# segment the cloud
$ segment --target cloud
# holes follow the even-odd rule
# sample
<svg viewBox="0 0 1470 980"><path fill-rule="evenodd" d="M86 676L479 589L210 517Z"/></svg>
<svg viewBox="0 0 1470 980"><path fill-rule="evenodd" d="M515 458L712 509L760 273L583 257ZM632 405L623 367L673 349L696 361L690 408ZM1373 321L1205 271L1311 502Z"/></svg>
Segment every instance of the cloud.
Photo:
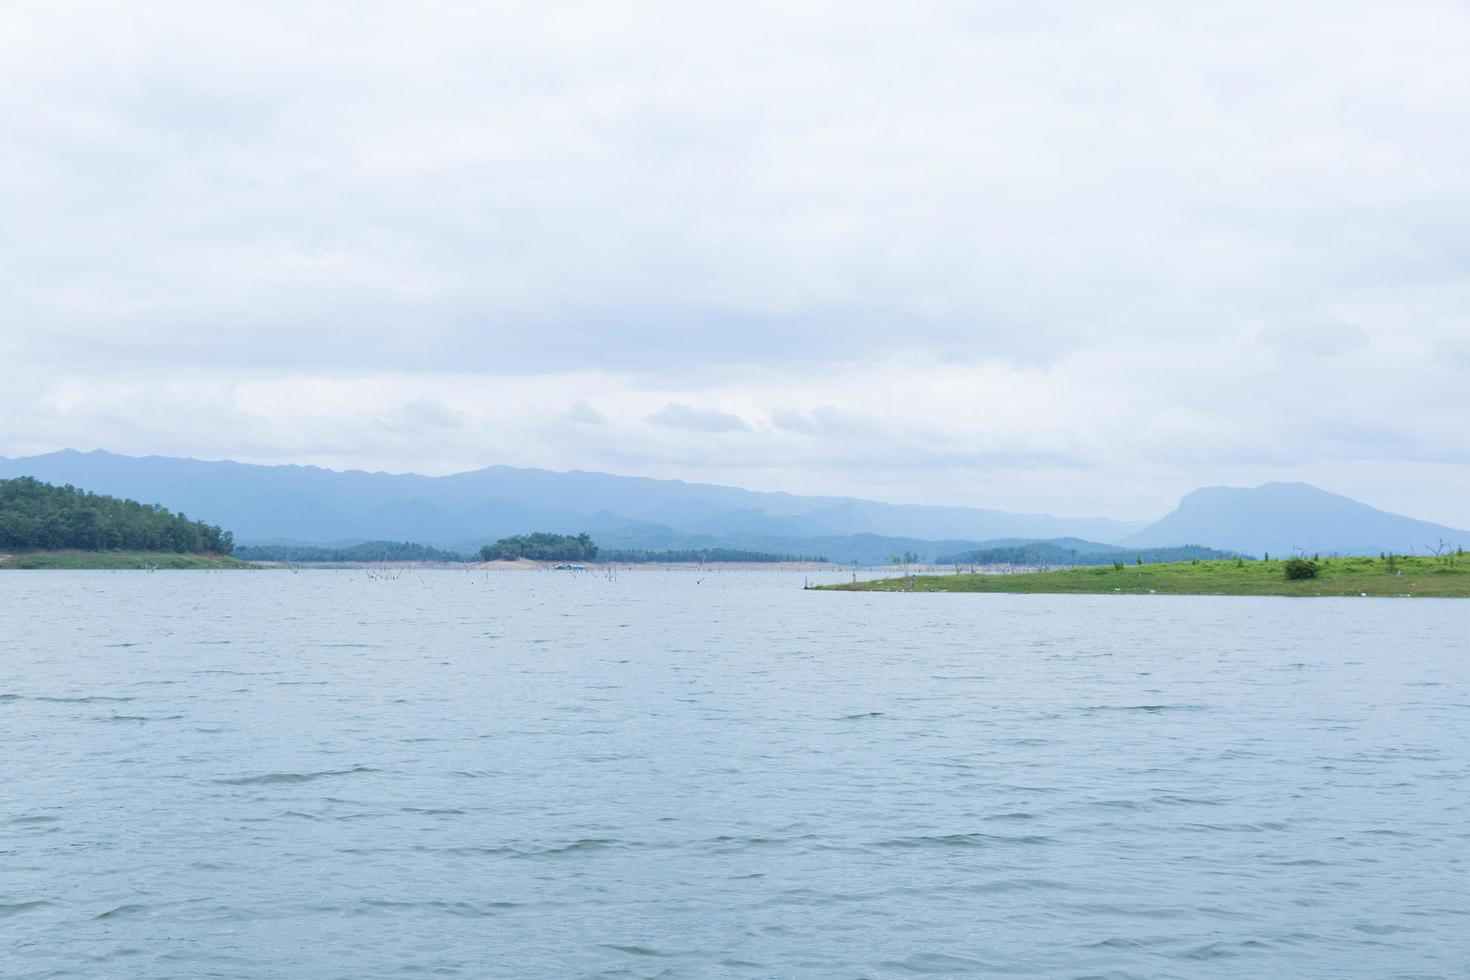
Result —
<svg viewBox="0 0 1470 980"><path fill-rule="evenodd" d="M1267 345L1288 351L1329 357L1348 353L1366 347L1370 338L1361 327L1327 316L1282 318L1258 328L1257 338Z"/></svg>
<svg viewBox="0 0 1470 980"><path fill-rule="evenodd" d="M639 376L598 372L520 375L398 373L349 377L304 374L255 376L139 374L123 379L39 379L22 372L0 391L0 455L17 456L69 446L116 451L438 473L502 464L640 474L779 490L1128 518L1156 518L1195 486L1300 479L1455 526L1470 526L1470 428L1465 425L1458 368L1425 369L1416 350L1391 347L1328 361L1331 370L1306 371L1243 332L1222 336L1206 349L1135 348L1073 354L1049 368L897 357L875 363L658 386ZM547 394L580 392L608 421L595 425L568 420L566 405ZM407 425L413 419L460 420L458 425ZM689 426L648 423L652 415Z"/></svg>
<svg viewBox="0 0 1470 980"><path fill-rule="evenodd" d="M461 413L450 409L441 402L431 398L416 398L394 409L381 419L381 424L386 428L402 431L417 432L428 430L456 428L464 424L465 416Z"/></svg>
<svg viewBox="0 0 1470 980"><path fill-rule="evenodd" d="M871 418L848 412L834 406L827 405L817 407L805 412L796 409L782 408L774 409L771 414L772 423L777 429L809 436L849 436L870 437L879 433L879 428Z"/></svg>
<svg viewBox="0 0 1470 980"><path fill-rule="evenodd" d="M1302 301L1345 302L1371 282L1407 296L1458 276L1463 263L1449 216L1461 202L1466 149L1433 120L1470 114L1467 88L1420 66L1458 64L1470 13L1456 8L1355 8L1311 2L1286 10L1256 2L1213 13L1156 3L1139 15L1067 3L1030 15L964 5L928 11L819 2L739 5L696 27L674 3L651 3L558 15L527 5L476 9L430 3L412 17L391 5L368 6L347 22L302 7L202 4L197 15L136 18L125 8L15 5L4 15L17 55L0 68L6 213L0 281L30 358L96 366L237 365L269 369L530 372L589 368L677 374L711 365L758 366L775 350L790 364L937 351L1039 364L1124 334L1141 339L1210 334L1254 315L1270 322ZM1330 13L1334 44L1315 43ZM1261 13L1270 12L1272 37L1258 36Z"/></svg>
<svg viewBox="0 0 1470 980"><path fill-rule="evenodd" d="M668 403L658 411L648 416L647 421L657 425L694 432L715 433L739 432L749 431L749 426L738 416L713 409L699 409L682 403Z"/></svg>
<svg viewBox="0 0 1470 980"><path fill-rule="evenodd" d="M569 421L583 424L596 425L605 425L608 421L606 416L585 400L579 400L568 409L563 418Z"/></svg>
<svg viewBox="0 0 1470 980"><path fill-rule="evenodd" d="M558 8L533 4L360 4L350 19L324 6L202 2L138 15L130 5L0 4L0 209L0 453L14 455L69 446L444 472L492 463L587 468L908 499L1148 517L1197 484L1304 478L1468 526L1465 405L1469 143L1443 121L1470 116L1464 5L1075 3L907 5L759 0L689 13L671 0Z"/></svg>
<svg viewBox="0 0 1470 980"><path fill-rule="evenodd" d="M1464 336L1440 338L1434 345L1434 357L1439 362L1461 370L1470 370L1470 335Z"/></svg>

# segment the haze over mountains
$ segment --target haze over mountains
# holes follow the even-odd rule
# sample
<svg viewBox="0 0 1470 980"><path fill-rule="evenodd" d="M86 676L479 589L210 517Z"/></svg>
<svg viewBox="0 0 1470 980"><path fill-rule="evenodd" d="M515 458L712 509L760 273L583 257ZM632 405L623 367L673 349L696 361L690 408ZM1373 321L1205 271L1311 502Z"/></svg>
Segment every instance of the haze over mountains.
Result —
<svg viewBox="0 0 1470 980"><path fill-rule="evenodd" d="M1270 484L1251 490L1221 487L1198 490L1186 496L1176 511L1151 524L1097 518L1062 518L978 508L888 504L851 498L806 496L588 472L559 472L498 466L441 477L331 470L290 465L274 466L67 450L23 459L0 459L0 477L26 476L165 506L233 530L238 543L348 543L371 539L409 540L468 552L501 536L530 531L591 532L604 547L648 549L730 547L824 556L839 561L879 561L895 551L910 550L927 557L964 552L999 539L1032 541L1068 538L1135 549L1195 544L1245 553L1423 551L1444 541L1470 545L1470 532L1393 515L1303 484Z"/></svg>
<svg viewBox="0 0 1470 980"><path fill-rule="evenodd" d="M1426 553L1442 547L1470 546L1470 532L1393 514L1303 483L1268 483L1253 489L1226 487L1201 488L1185 496L1176 510L1118 543L1130 547L1156 547L1184 542L1209 544L1256 555L1268 552L1283 556L1296 551L1311 553L1374 554L1381 552Z"/></svg>
<svg viewBox="0 0 1470 980"><path fill-rule="evenodd" d="M866 534L959 546L1000 537L1114 539L1142 528L1141 522L1009 513L990 509L889 504L848 498L753 492L737 488L585 472L558 472L498 466L440 477L204 461L68 450L24 459L0 459L0 476L30 475L39 479L160 504L231 528L240 543L290 540L316 543L398 538L465 550L504 535L534 530L593 533L606 546L646 548L686 547L733 538L765 544Z"/></svg>

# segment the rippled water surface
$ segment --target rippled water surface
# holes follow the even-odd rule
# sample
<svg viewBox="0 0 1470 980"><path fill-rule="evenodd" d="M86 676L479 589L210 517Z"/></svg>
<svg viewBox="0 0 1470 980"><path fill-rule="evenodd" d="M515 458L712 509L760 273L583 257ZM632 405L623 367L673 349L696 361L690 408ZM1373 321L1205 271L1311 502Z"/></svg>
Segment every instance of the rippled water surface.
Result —
<svg viewBox="0 0 1470 980"><path fill-rule="evenodd" d="M550 977L579 976L1462 977L1470 975L1470 602L1411 600L803 593L801 574L634 572L611 581L589 573L407 573L393 580L349 572L0 573L0 974L9 977Z"/></svg>

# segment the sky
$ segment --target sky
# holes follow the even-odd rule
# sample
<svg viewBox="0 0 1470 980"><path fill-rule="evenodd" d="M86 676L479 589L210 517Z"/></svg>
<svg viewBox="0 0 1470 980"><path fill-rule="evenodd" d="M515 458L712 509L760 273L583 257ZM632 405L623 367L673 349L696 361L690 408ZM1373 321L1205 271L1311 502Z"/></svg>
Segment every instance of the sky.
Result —
<svg viewBox="0 0 1470 980"><path fill-rule="evenodd" d="M438 473L502 464L595 470L900 501L1150 520L1197 486L1299 479L1413 516L1470 528L1470 5L1459 3L801 3L42 3L8 0L0 19L0 456L78 449Z"/></svg>

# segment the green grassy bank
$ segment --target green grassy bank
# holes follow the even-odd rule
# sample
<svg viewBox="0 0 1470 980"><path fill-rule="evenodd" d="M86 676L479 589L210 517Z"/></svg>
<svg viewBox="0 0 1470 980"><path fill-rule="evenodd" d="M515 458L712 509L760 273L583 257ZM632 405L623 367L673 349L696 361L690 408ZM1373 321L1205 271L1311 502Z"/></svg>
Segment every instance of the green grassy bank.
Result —
<svg viewBox="0 0 1470 980"><path fill-rule="evenodd" d="M115 570L156 568L161 569L194 569L249 568L250 564L230 556L211 554L135 551L90 551L65 549L9 552L0 552L0 569L92 569Z"/></svg>
<svg viewBox="0 0 1470 980"><path fill-rule="evenodd" d="M833 591L1030 593L1331 596L1344 595L1449 597L1470 597L1470 556L1400 557L1391 558L1327 558L1316 561L1316 578L1287 579L1284 561L1249 561L1223 560L1146 565L1101 566L1032 573L925 575L819 587Z"/></svg>

